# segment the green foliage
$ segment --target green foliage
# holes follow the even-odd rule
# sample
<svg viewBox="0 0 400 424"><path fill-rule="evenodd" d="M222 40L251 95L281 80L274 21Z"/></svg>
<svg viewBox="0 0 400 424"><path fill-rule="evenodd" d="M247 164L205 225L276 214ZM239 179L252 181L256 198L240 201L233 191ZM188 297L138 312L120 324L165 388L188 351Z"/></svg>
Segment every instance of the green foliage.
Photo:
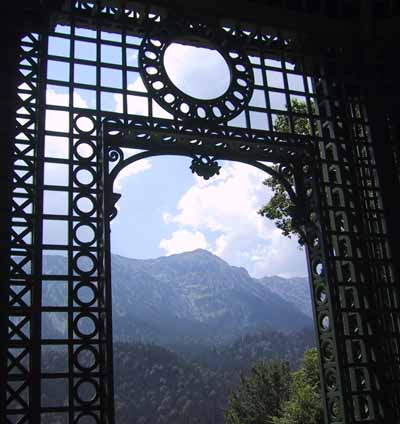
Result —
<svg viewBox="0 0 400 424"><path fill-rule="evenodd" d="M275 177L270 177L263 181L263 183L272 190L273 194L269 202L262 207L258 212L261 215L274 221L277 228L281 230L283 235L290 238L292 234L298 234L293 224L292 218L295 210L295 208L284 187ZM277 170L278 166L274 168Z"/></svg>
<svg viewBox="0 0 400 424"><path fill-rule="evenodd" d="M242 377L236 390L230 395L228 408L225 413L225 424L323 424L323 414L320 390L318 353L316 349L311 349L305 352L301 368L297 371L291 373L288 364L283 361L262 362L255 366L247 378Z"/></svg>
<svg viewBox="0 0 400 424"><path fill-rule="evenodd" d="M242 376L240 382L238 389L230 395L228 407L225 414L225 424L262 424L273 423L273 416L280 415L284 404L289 399L289 390L291 377L289 363L281 361L274 360L270 362L261 362L252 369L250 375L246 378Z"/></svg>
<svg viewBox="0 0 400 424"><path fill-rule="evenodd" d="M311 135L311 125L309 119L306 115L309 115L307 104L303 101L293 99L291 102L291 109L293 114L295 114L293 118L293 128L294 129L290 130L290 125L288 117L284 115L279 115L276 120L274 124L274 130L280 132L293 133L303 135ZM315 109L312 105L312 112L315 112Z"/></svg>
<svg viewBox="0 0 400 424"><path fill-rule="evenodd" d="M263 184L270 188L273 194L269 202L262 207L257 213L274 221L276 226L281 230L283 235L290 238L293 235L299 235L293 221L295 207L287 192L278 179L271 176L262 182ZM295 99L292 102L292 112L299 115L293 117L293 127L291 131L288 116L279 115L274 124L274 130L279 132L292 132L303 135L311 135L311 125L309 120L306 116L308 113L306 103ZM278 172L278 166L273 166L274 170ZM303 244L301 236L298 243Z"/></svg>
<svg viewBox="0 0 400 424"><path fill-rule="evenodd" d="M324 420L323 415L321 395L320 391L319 368L319 361L317 349L313 348L305 353L302 366L297 372L293 373L293 381L291 389L290 399L285 403L282 416L274 419L274 424L323 424Z"/></svg>

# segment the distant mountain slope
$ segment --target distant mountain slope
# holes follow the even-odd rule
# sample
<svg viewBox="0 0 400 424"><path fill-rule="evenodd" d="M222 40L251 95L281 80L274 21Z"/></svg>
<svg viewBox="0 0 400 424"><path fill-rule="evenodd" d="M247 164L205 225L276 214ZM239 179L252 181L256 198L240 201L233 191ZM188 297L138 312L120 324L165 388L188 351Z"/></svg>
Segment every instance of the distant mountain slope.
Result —
<svg viewBox="0 0 400 424"><path fill-rule="evenodd" d="M190 354L184 356L189 359L197 361L219 371L239 371L245 373L249 372L252 366L257 362L263 360L270 360L276 358L288 361L295 368L300 367L300 361L305 351L315 345L315 337L314 332L310 327L300 332L286 334L275 331L262 331L258 333L244 335L228 344L221 346L216 346L200 351L193 350Z"/></svg>
<svg viewBox="0 0 400 424"><path fill-rule="evenodd" d="M289 302L272 291L264 281L252 279L244 268L234 267L209 252L200 250L155 259L139 260L112 255L113 314L115 339L127 341L136 340L169 344L179 342L191 343L196 342L217 343L229 341L240 335L266 329L289 332L311 326L311 320ZM57 256L47 256L44 261L44 272L58 274L65 263L65 258ZM45 301L61 304L66 293L60 286L55 285L50 289L45 289L43 293ZM49 333L64 331L61 323L50 317L54 322L47 324Z"/></svg>
<svg viewBox="0 0 400 424"><path fill-rule="evenodd" d="M230 391L236 387L242 374L246 375L257 362L278 358L289 361L295 370L305 351L313 345L313 333L310 329L299 333L284 334L275 332L261 332L255 335L244 336L225 346L207 348L200 352L193 351L190 355L181 355L158 345L143 343L114 343L114 377L116 422L123 424L127 423L144 424L224 424L224 413ZM67 385L61 384L55 379L45 379L43 386L42 401L46 404L68 405ZM59 346L44 352L43 372L58 372L66 370L67 363L64 349ZM60 417L44 413L43 424L67 424L68 415ZM86 388L82 388L84 396L91 396Z"/></svg>
<svg viewBox="0 0 400 424"><path fill-rule="evenodd" d="M274 293L294 305L307 316L312 317L312 310L310 288L308 278L297 277L288 279L277 276L272 276L270 277L266 277L256 280Z"/></svg>
<svg viewBox="0 0 400 424"><path fill-rule="evenodd" d="M182 338L202 339L214 342L219 340L224 341L249 332L267 328L284 331L298 330L310 325L310 320L288 302L275 294L265 286L254 281L245 269L231 266L221 259L207 251L200 250L155 259L141 260L129 259L114 255L112 261L112 270L116 336L130 334L131 330L126 329L126 322L147 323L147 332L150 327L157 342L156 331L163 338L171 338L175 334ZM148 333L142 336L152 336Z"/></svg>
<svg viewBox="0 0 400 424"><path fill-rule="evenodd" d="M279 358L289 361L293 368L297 368L305 351L314 345L313 331L309 329L300 333L285 334L274 332L265 332L235 340L230 345L214 349L210 348L194 361L155 345L132 343L117 343L114 349L116 410L117 422L124 423L130 422L152 424L222 424L229 393L237 386L241 374L247 374L257 362Z"/></svg>
<svg viewBox="0 0 400 424"><path fill-rule="evenodd" d="M123 344L117 343L114 350L115 370L115 401L117 422L124 423L157 424L161 423L170 424L222 424L224 410L229 391L233 386L231 379L221 377L217 372L184 360L177 355L159 346L146 344L131 343Z"/></svg>

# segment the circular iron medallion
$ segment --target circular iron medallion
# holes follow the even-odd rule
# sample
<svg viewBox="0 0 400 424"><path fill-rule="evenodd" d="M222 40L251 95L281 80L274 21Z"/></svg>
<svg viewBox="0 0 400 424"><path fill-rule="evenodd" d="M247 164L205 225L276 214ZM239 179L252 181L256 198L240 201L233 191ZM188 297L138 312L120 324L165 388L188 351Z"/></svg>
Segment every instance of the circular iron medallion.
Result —
<svg viewBox="0 0 400 424"><path fill-rule="evenodd" d="M158 103L175 117L183 119L191 119L209 121L219 123L233 118L239 114L248 103L252 94L254 83L252 67L247 55L239 49L229 45L227 37L222 30L210 30L201 26L191 25L181 33L185 35L168 36L164 31L159 37L155 34L143 39L139 54L139 64L142 78L147 89ZM188 44L213 49L222 55L230 70L230 83L228 89L221 96L208 100L195 98L181 91L170 79L164 66L164 56L167 49L173 43Z"/></svg>

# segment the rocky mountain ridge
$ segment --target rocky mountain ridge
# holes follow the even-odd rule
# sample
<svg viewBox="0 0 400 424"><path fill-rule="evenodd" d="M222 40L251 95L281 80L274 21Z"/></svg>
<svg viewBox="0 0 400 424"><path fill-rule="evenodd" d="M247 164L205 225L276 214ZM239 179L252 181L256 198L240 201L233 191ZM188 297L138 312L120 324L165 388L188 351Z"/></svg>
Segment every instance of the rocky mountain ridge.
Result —
<svg viewBox="0 0 400 424"><path fill-rule="evenodd" d="M300 330L311 325L311 319L293 303L293 299L285 293L284 283L280 292L276 278L270 285L267 278L259 280L251 278L244 268L235 267L207 251L199 249L194 251L153 259L140 260L127 258L117 255L112 255L112 276L114 335L115 340L130 341L148 341L165 344L184 343L224 343L241 335L266 329L288 332ZM48 274L62 273L61 269L66 259L59 256L46 256L44 262L44 271ZM56 302L61 302L63 294L53 286L51 290L44 290L44 299L56 297ZM63 331L62 326L55 318L47 331L54 332Z"/></svg>

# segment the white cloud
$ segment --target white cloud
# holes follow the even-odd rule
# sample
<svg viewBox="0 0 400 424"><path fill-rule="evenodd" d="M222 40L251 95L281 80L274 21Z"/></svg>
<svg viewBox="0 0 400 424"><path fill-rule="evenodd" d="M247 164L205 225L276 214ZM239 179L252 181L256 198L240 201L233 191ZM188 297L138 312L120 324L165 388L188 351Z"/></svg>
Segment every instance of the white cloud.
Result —
<svg viewBox="0 0 400 424"><path fill-rule="evenodd" d="M168 224L172 222L173 222L173 216L168 212L163 212L162 216L163 220L166 224Z"/></svg>
<svg viewBox="0 0 400 424"><path fill-rule="evenodd" d="M257 169L240 164L225 164L222 169L220 175L207 181L196 177L196 182L181 198L178 204L179 213L172 218L174 223L196 229L204 229L224 233L225 243L219 242L220 246L219 254L223 253L222 245L226 247L226 239L235 235L246 234L250 228L260 238L269 239L269 234L266 220L258 215L257 211L267 199L268 191L262 184L265 174L260 173Z"/></svg>
<svg viewBox="0 0 400 424"><path fill-rule="evenodd" d="M46 130L62 132L69 132L69 112L65 111L51 110L46 110ZM46 92L46 105L64 106L68 106L70 97L68 93L59 93L52 89L48 89ZM83 99L76 93L74 93L73 98L73 103L74 107L87 108L88 106L87 102Z"/></svg>
<svg viewBox="0 0 400 424"><path fill-rule="evenodd" d="M149 110L148 98L132 94L128 94L127 97L127 111L129 115L148 116ZM160 106L154 101L152 107L153 105L153 116L158 118L162 118L171 119L172 115L167 112ZM128 84L128 90L145 93L147 91L140 76L132 83ZM114 98L116 106L115 110L118 114L123 112L123 94L114 94Z"/></svg>
<svg viewBox="0 0 400 424"><path fill-rule="evenodd" d="M128 113L134 115L148 116L148 101L146 97L130 95L127 98L127 103ZM132 83L128 84L128 90L140 92L146 92L146 90L142 80L138 74L138 78ZM115 104L116 104L115 111L118 113L123 113L123 94L114 94Z"/></svg>
<svg viewBox="0 0 400 424"><path fill-rule="evenodd" d="M70 129L69 126L69 112L48 109L46 112L46 118L45 122L46 130L51 131L63 132L68 133ZM69 150L67 138L52 136L47 136L45 146L46 155L50 157L63 158L67 158ZM70 97L68 93L60 93L52 89L48 89L46 92L46 105L64 106L68 106ZM87 108L88 106L87 102L76 93L73 94L73 102L74 106L82 108ZM92 122L86 118L82 118L79 123L82 129L86 130L89 129ZM87 147L83 146L82 153L88 152Z"/></svg>
<svg viewBox="0 0 400 424"><path fill-rule="evenodd" d="M176 43L172 43L166 50L164 58L165 67L168 75L175 85L184 92L197 98L208 99L216 98L223 94L228 89L231 77L228 65L221 54L215 50L184 45Z"/></svg>
<svg viewBox="0 0 400 424"><path fill-rule="evenodd" d="M173 232L173 233L170 239L162 239L159 245L166 253L168 255L190 251L200 248L205 250L208 246L207 241L203 233L199 231L192 232L187 230L180 230Z"/></svg>
<svg viewBox="0 0 400 424"><path fill-rule="evenodd" d="M252 275L260 276L276 274L288 276L305 275L305 262L304 253L298 249L297 240L283 237L272 221L266 219L257 214L259 208L269 200L271 193L262 183L267 175L252 167L237 163L225 163L222 168L220 175L207 181L197 178L195 183L188 191L184 193L177 205L178 213L173 216L167 214L163 221L176 224L179 230L201 231L211 236L216 240L208 245L212 251L234 265L245 266Z"/></svg>

